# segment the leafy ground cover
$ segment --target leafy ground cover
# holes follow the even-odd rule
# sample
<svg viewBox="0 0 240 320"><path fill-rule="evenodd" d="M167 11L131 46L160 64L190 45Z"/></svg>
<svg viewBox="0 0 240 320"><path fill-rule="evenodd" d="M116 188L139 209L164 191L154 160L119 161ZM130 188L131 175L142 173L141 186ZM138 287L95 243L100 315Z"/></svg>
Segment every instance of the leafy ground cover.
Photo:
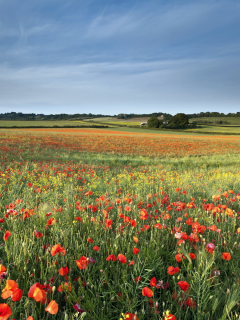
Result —
<svg viewBox="0 0 240 320"><path fill-rule="evenodd" d="M55 133L45 130L0 130L0 137L0 236L3 240L0 246L0 290L1 294L0 319L36 320L41 319L140 319L188 320L197 319L239 319L240 273L239 265L240 255L240 213L239 202L240 198L239 161L240 139L235 137L175 136L138 135L102 130L60 131L55 128Z"/></svg>

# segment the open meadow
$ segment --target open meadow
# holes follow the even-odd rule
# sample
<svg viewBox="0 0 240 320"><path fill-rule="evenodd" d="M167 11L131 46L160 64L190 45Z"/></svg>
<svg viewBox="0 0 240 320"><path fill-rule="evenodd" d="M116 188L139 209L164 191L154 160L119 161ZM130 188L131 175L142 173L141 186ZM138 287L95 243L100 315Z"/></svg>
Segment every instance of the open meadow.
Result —
<svg viewBox="0 0 240 320"><path fill-rule="evenodd" d="M33 120L24 121L20 120L0 120L0 128L4 128L33 127L66 127L71 127L75 126L76 127L81 126L79 127L86 126L90 126L94 125L95 126L99 125L99 124L88 122L80 121L60 120L54 120L50 121L46 120L43 121Z"/></svg>
<svg viewBox="0 0 240 320"><path fill-rule="evenodd" d="M40 129L0 129L0 259L0 288L1 294L0 319L37 320L49 319L70 320L76 319L93 320L209 320L240 319L240 136L218 136L147 131L85 128L73 129Z"/></svg>

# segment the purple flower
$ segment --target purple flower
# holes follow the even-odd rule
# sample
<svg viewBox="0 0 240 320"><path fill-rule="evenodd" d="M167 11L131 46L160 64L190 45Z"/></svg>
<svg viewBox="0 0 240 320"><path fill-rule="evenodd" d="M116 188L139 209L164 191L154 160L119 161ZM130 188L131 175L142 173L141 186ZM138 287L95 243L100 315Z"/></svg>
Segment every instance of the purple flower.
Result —
<svg viewBox="0 0 240 320"><path fill-rule="evenodd" d="M78 313L82 314L84 311L85 310L81 309L80 305L76 303L73 305L73 307Z"/></svg>
<svg viewBox="0 0 240 320"><path fill-rule="evenodd" d="M95 260L91 257L90 256L89 261L93 264L95 264Z"/></svg>

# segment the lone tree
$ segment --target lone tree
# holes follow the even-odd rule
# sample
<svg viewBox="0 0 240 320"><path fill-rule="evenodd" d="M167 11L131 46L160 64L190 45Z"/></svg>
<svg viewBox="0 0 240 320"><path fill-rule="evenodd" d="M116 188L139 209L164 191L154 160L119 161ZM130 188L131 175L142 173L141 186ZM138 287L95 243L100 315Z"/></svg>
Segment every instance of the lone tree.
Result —
<svg viewBox="0 0 240 320"><path fill-rule="evenodd" d="M169 128L182 129L187 128L189 124L189 119L187 115L183 113L179 113L170 118L169 124Z"/></svg>
<svg viewBox="0 0 240 320"><path fill-rule="evenodd" d="M152 116L152 117L148 119L148 128L158 128L160 124L160 122L158 118L156 116Z"/></svg>

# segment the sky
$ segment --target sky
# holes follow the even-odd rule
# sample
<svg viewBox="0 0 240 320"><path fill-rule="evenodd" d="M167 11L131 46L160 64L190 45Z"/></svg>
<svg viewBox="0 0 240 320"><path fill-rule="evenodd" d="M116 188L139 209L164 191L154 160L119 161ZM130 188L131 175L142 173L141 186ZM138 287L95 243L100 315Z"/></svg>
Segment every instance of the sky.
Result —
<svg viewBox="0 0 240 320"><path fill-rule="evenodd" d="M145 113L162 112L174 114L181 112L192 113L215 111L227 113L240 111L240 0L234 0L77 0L0 0L0 113L11 112L54 114L65 113L69 114L84 113L113 115L121 113Z"/></svg>

